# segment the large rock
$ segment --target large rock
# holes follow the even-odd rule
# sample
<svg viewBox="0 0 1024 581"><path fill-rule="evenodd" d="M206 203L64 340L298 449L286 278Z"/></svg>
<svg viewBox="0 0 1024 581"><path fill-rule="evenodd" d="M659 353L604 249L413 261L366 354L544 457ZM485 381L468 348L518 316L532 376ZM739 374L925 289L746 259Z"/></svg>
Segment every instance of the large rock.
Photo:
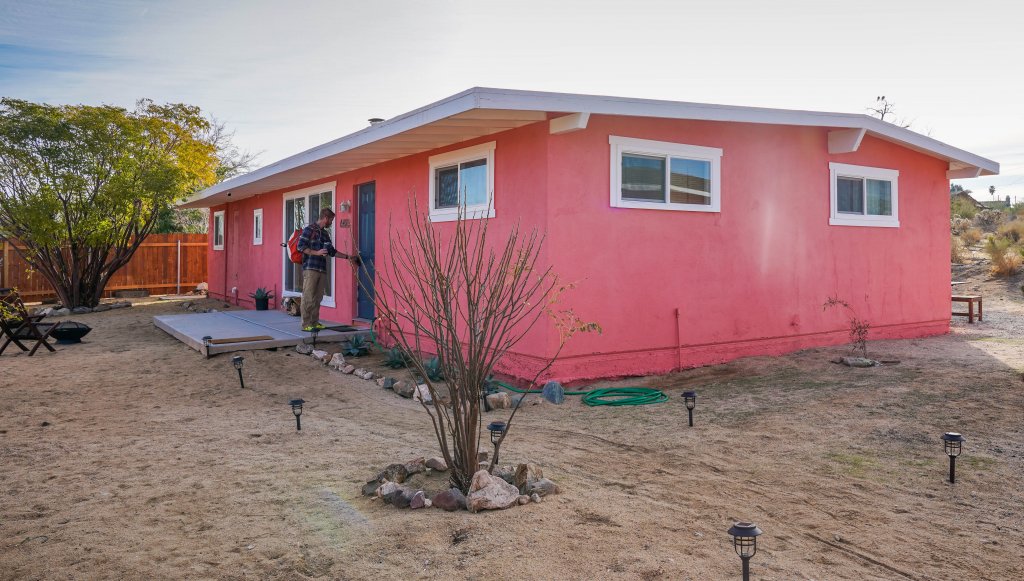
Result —
<svg viewBox="0 0 1024 581"><path fill-rule="evenodd" d="M480 470L474 474L467 500L467 506L471 512L477 512L483 510L498 510L507 508L516 504L520 495L518 489L504 480L490 474L485 470Z"/></svg>
<svg viewBox="0 0 1024 581"><path fill-rule="evenodd" d="M76 315L81 314L86 314L92 312L91 308L83 306L79 306L71 309L71 313Z"/></svg>
<svg viewBox="0 0 1024 581"><path fill-rule="evenodd" d="M50 307L40 307L33 310L32 314L37 316L42 315L43 317L52 316L54 309Z"/></svg>
<svg viewBox="0 0 1024 581"><path fill-rule="evenodd" d="M328 365L333 369L340 371L344 369L347 364L344 357L342 353L337 353L332 356Z"/></svg>
<svg viewBox="0 0 1024 581"><path fill-rule="evenodd" d="M461 491L455 488L441 492L434 496L431 500L433 506L450 512L466 508L466 498Z"/></svg>
<svg viewBox="0 0 1024 581"><path fill-rule="evenodd" d="M119 302L110 303L110 307L113 309L129 308L132 307L132 303L129 301L117 301Z"/></svg>
<svg viewBox="0 0 1024 581"><path fill-rule="evenodd" d="M405 464L397 463L393 463L380 472L375 479L381 482L387 481L399 483L403 483L405 481L409 474Z"/></svg>
<svg viewBox="0 0 1024 581"><path fill-rule="evenodd" d="M365 380L374 380L375 375L372 371L361 368L354 370L353 375Z"/></svg>
<svg viewBox="0 0 1024 581"><path fill-rule="evenodd" d="M871 359L859 357L841 357L832 361L852 367L866 368L869 367L880 366L879 362Z"/></svg>
<svg viewBox="0 0 1024 581"><path fill-rule="evenodd" d="M341 371L344 374L353 374L356 369L353 365L349 364L342 368Z"/></svg>
<svg viewBox="0 0 1024 581"><path fill-rule="evenodd" d="M100 304L93 308L93 312L97 313L102 312L108 311L112 309L112 306L108 304Z"/></svg>
<svg viewBox="0 0 1024 581"><path fill-rule="evenodd" d="M520 490L525 492L528 488L527 485L538 480L543 479L543 473L540 467L533 464L525 463L527 464L519 464L516 469L514 479L514 485Z"/></svg>
<svg viewBox="0 0 1024 581"><path fill-rule="evenodd" d="M564 402L565 394L563 386L558 381L550 381L544 385L542 392L542 396L551 403L560 404Z"/></svg>
<svg viewBox="0 0 1024 581"><path fill-rule="evenodd" d="M433 457L425 461L425 466L433 470L440 471L447 471L448 467L444 459L439 457Z"/></svg>
<svg viewBox="0 0 1024 581"><path fill-rule="evenodd" d="M382 498L392 494L401 487L399 484L394 482L385 482L378 486L375 490L376 495Z"/></svg>
<svg viewBox="0 0 1024 581"><path fill-rule="evenodd" d="M424 508L429 506L430 500L426 498L425 493L421 490L415 493L412 498L410 502L410 509L417 509Z"/></svg>
<svg viewBox="0 0 1024 581"><path fill-rule="evenodd" d="M395 393L405 398L412 398L416 390L416 386L410 382L406 381L399 381L392 388Z"/></svg>
<svg viewBox="0 0 1024 581"><path fill-rule="evenodd" d="M58 309L53 309L50 314L50 316L55 317L67 316L71 314L70 309L64 308L60 308Z"/></svg>
<svg viewBox="0 0 1024 581"><path fill-rule="evenodd" d="M363 496L373 496L378 495L379 497L378 491L383 485L377 480L375 479L370 481L363 485L361 492Z"/></svg>
<svg viewBox="0 0 1024 581"><path fill-rule="evenodd" d="M416 386L416 389L413 398L416 401L420 401L428 404L432 404L432 397L429 389L426 384L421 384Z"/></svg>
<svg viewBox="0 0 1024 581"><path fill-rule="evenodd" d="M541 479L529 484L528 492L531 494L537 494L542 497L553 494L557 494L560 492L560 488L552 481L545 478Z"/></svg>
<svg viewBox="0 0 1024 581"><path fill-rule="evenodd" d="M508 465L504 466L496 465L491 472L491 474L511 484L515 485L515 471L513 467Z"/></svg>
<svg viewBox="0 0 1024 581"><path fill-rule="evenodd" d="M508 409L512 407L512 400L508 393L504 392L498 392L486 396L486 401L490 409Z"/></svg>
<svg viewBox="0 0 1024 581"><path fill-rule="evenodd" d="M405 467L408 475L420 473L425 471L426 467L425 462L423 457L419 457L409 461L405 463Z"/></svg>
<svg viewBox="0 0 1024 581"><path fill-rule="evenodd" d="M304 355L308 355L312 353L314 349L311 344L301 343L295 346L295 351L298 353Z"/></svg>
<svg viewBox="0 0 1024 581"><path fill-rule="evenodd" d="M391 504L397 508L408 508L416 492L405 487L398 487L400 488L389 497L385 496L384 499L385 503Z"/></svg>
<svg viewBox="0 0 1024 581"><path fill-rule="evenodd" d="M327 351L321 350L313 350L311 353L312 359L322 362L326 364L331 359L330 355Z"/></svg>

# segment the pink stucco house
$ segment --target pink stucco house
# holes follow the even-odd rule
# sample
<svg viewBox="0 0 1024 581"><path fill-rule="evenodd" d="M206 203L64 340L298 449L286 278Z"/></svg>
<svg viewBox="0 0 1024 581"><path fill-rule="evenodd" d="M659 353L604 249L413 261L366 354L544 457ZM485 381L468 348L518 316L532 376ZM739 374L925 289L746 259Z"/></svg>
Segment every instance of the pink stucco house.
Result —
<svg viewBox="0 0 1024 581"><path fill-rule="evenodd" d="M846 321L837 311L823 312L822 304L830 295L845 298L872 326L872 338L911 338L947 333L951 314L949 251L949 179L997 174L998 163L866 115L768 109L581 95L474 88L285 159L200 192L183 205L211 209L208 283L211 295L246 304L256 286L276 287L278 296L298 294L302 274L288 262L280 242L325 204L335 209L334 240L343 252L357 247L379 269L388 268L386 232L389 217L399 225L404 221L407 196L416 195L438 223L453 220L459 203L482 219L493 194L492 231L508 230L516 221L547 231L545 258L564 279L580 284L568 302L584 319L599 321L605 333L576 337L549 375L564 380L651 373L848 341ZM336 260L322 317L344 323L373 317L373 307L348 263ZM558 343L554 329L537 328L502 365L506 373L524 378Z"/></svg>

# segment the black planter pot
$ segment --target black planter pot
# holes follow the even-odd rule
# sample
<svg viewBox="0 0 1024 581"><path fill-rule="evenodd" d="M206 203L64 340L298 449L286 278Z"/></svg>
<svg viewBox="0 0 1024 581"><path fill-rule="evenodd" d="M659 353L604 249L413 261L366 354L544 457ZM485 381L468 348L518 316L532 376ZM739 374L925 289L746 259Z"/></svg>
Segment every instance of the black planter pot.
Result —
<svg viewBox="0 0 1024 581"><path fill-rule="evenodd" d="M83 337L91 331L91 327L81 323L70 321L66 321L57 324L51 335L59 344L68 344L79 343Z"/></svg>
<svg viewBox="0 0 1024 581"><path fill-rule="evenodd" d="M268 310L269 306L269 298L254 298L256 310L261 311Z"/></svg>

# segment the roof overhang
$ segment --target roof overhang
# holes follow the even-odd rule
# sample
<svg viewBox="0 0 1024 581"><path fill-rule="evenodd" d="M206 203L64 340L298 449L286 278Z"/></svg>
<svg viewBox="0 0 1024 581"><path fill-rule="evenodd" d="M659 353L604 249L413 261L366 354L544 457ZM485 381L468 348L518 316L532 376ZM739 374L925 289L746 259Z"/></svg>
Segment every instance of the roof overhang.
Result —
<svg viewBox="0 0 1024 581"><path fill-rule="evenodd" d="M829 147L831 152L855 151L865 135L870 135L946 161L948 165L947 178L954 179L999 174L999 163L867 115L746 107L613 97L482 88L474 88L284 159L249 173L225 181L197 193L183 203L181 207L210 207L268 192L315 181L376 164L424 152L552 118L552 134L584 128L590 114L823 127L830 128ZM558 118L566 114L575 116L560 122Z"/></svg>

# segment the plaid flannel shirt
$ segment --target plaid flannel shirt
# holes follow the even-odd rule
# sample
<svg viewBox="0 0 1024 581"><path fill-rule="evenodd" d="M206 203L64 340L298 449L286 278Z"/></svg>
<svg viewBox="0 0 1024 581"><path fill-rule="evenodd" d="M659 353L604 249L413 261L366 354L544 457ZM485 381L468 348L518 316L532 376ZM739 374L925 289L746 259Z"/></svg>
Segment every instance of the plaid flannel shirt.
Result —
<svg viewBox="0 0 1024 581"><path fill-rule="evenodd" d="M306 226L301 233L297 246L298 250L303 251L307 249L315 251L323 249L332 250L333 248L329 233L326 229L320 228L315 222ZM327 272L327 256L321 256L304 254L302 265L303 270L313 270L321 272Z"/></svg>

